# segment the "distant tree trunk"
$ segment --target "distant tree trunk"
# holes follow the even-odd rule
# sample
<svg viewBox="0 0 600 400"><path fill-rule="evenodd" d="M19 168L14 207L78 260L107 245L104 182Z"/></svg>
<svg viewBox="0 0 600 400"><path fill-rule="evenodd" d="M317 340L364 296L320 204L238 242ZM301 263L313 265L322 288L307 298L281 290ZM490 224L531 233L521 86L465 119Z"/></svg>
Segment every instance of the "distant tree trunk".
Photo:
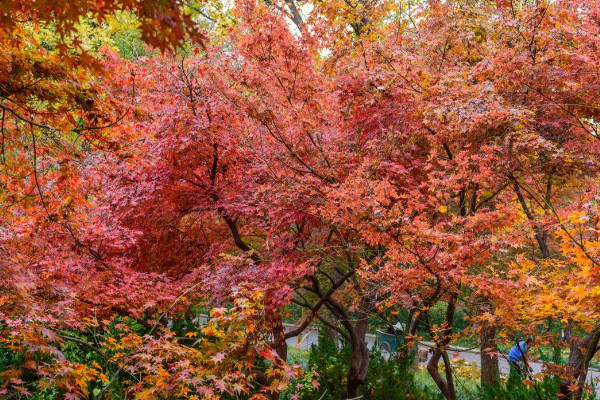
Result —
<svg viewBox="0 0 600 400"><path fill-rule="evenodd" d="M497 348L495 339L496 327L485 322L482 328L480 337L481 363L481 382L482 386L486 385L493 386L497 386L499 381L499 363L497 355L490 356L488 352L497 352Z"/></svg>
<svg viewBox="0 0 600 400"><path fill-rule="evenodd" d="M410 354L409 355L414 358L413 359L410 368L412 372L417 372L419 368L419 356L418 341L414 340L409 350Z"/></svg>
<svg viewBox="0 0 600 400"><path fill-rule="evenodd" d="M333 275L335 279L328 274L324 273L332 283L328 288L323 286L315 276L309 277L311 285L302 287L320 298L315 304L309 304L303 294L299 293L301 299L292 299L293 302L303 307L310 309L313 315L350 344L351 348L351 355L347 373L347 389L348 398L355 398L359 396L359 388L365 381L367 374L369 362L369 350L366 340L368 317L374 313L374 300L368 295L363 294L362 289L354 274L354 270L352 269L345 273L337 271ZM356 315L351 313L346 306L331 296L335 291L349 281L354 285L360 299L359 310ZM322 313L317 313L322 305L328 310L333 321L328 321ZM296 330L303 330L311 320L305 320L304 324L285 335L297 334Z"/></svg>
<svg viewBox="0 0 600 400"><path fill-rule="evenodd" d="M339 334L336 330L331 327L327 326L326 329L327 333L331 336L336 347L339 347Z"/></svg>
<svg viewBox="0 0 600 400"><path fill-rule="evenodd" d="M369 351L366 340L368 316L365 312L360 312L353 332L350 332L352 349L350 363L347 374L347 395L349 399L353 399L359 397L359 388L365 381L367 375L369 362Z"/></svg>

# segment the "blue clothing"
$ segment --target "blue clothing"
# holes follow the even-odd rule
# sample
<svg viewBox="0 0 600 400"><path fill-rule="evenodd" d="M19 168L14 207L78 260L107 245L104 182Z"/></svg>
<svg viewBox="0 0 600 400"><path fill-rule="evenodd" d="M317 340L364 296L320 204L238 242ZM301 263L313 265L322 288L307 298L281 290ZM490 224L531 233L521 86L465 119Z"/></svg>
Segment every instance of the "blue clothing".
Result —
<svg viewBox="0 0 600 400"><path fill-rule="evenodd" d="M515 345L510 351L508 357L510 361L514 362L518 362L522 361L523 354L522 353L517 345ZM521 350L526 354L528 350L527 345L525 341L521 341L519 344Z"/></svg>

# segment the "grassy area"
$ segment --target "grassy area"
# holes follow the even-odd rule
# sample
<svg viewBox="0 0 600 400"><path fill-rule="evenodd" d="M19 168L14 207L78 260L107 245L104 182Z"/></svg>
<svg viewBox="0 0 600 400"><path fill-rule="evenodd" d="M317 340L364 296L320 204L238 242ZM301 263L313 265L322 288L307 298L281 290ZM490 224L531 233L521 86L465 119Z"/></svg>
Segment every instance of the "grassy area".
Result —
<svg viewBox="0 0 600 400"><path fill-rule="evenodd" d="M456 377L456 389L459 400L470 400L478 398L479 388L478 381L461 377ZM415 384L424 389L428 389L437 394L441 394L435 383L428 372L425 370L420 370L415 375Z"/></svg>

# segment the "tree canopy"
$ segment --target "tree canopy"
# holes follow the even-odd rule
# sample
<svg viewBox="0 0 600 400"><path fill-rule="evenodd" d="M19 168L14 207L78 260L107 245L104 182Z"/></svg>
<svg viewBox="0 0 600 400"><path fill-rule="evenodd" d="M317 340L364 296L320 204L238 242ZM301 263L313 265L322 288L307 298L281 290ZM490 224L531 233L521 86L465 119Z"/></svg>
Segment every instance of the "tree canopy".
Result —
<svg viewBox="0 0 600 400"><path fill-rule="evenodd" d="M516 337L533 335L540 344L568 353L567 361L546 362L543 374L560 377L560 395L577 400L583 397L589 365L600 348L600 264L598 159L600 155L600 3L591 0L521 1L273 0L201 1L8 1L0 3L0 331L0 346L18 355L0 371L0 396L15 398L51 390L59 398L213 399L222 398L274 399L287 390L295 400L304 388L319 385L302 366L289 363L287 341L312 325L326 326L351 348L345 382L348 398L358 398L368 375L370 353L364 338L374 323L387 327L403 321L402 338L409 344L428 338L433 343L427 371L446 400L458 399L448 348L459 338L480 342L485 362L498 364L498 347L513 343ZM458 312L466 315L464 329L458 329ZM209 323L199 324L198 314L209 313Z"/></svg>

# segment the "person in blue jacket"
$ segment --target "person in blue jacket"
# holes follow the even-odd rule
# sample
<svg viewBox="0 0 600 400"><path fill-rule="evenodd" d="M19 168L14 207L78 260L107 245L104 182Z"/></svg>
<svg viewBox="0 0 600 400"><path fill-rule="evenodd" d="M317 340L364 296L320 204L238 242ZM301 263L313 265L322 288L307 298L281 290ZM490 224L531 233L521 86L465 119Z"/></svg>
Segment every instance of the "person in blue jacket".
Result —
<svg viewBox="0 0 600 400"><path fill-rule="evenodd" d="M512 348L509 353L508 358L512 367L520 374L529 370L529 366L525 356L529 349L533 343L533 338L529 337L527 340L521 341Z"/></svg>

